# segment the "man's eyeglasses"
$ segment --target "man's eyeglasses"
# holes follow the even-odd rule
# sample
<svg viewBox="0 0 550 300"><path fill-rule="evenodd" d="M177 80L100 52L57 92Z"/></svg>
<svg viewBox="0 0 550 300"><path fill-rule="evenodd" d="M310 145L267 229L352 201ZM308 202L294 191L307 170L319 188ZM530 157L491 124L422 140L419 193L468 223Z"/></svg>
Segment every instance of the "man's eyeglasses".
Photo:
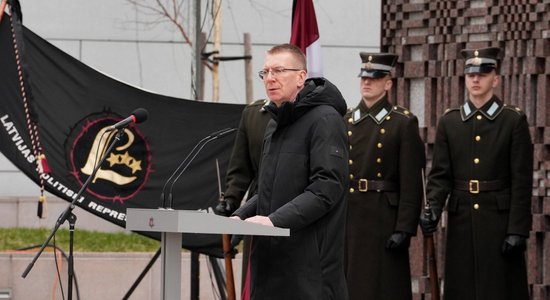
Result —
<svg viewBox="0 0 550 300"><path fill-rule="evenodd" d="M277 78L287 71L302 71L302 69L284 68L274 68L267 70L268 69L260 70L258 73L259 76L262 80L267 78L268 74L271 73L272 77Z"/></svg>

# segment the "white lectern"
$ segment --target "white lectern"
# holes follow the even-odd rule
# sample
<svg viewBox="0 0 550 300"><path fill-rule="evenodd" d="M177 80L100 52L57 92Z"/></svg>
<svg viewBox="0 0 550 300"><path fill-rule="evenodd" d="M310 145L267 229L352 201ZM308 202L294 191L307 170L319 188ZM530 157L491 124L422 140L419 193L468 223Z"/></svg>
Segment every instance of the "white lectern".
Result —
<svg viewBox="0 0 550 300"><path fill-rule="evenodd" d="M136 231L161 232L161 299L181 299L181 259L182 233L221 234L255 235L262 236L290 236L289 229L266 226L228 218L205 212L182 210L160 209L145 209L127 208L126 229Z"/></svg>

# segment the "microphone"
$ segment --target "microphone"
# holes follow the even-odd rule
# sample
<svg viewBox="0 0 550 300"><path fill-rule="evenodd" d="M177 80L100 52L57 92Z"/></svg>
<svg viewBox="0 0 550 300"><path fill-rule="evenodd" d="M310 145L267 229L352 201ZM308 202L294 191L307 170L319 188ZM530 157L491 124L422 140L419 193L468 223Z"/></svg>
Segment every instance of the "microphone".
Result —
<svg viewBox="0 0 550 300"><path fill-rule="evenodd" d="M224 136L236 130L236 128L226 128L212 133L200 140L193 148L190 152L178 166L171 175L166 181L161 192L161 196L162 208L171 208L172 204L172 193L173 187L175 183L181 176L186 170L205 145L214 140ZM172 182L171 186L170 186L168 198L169 202L168 207L166 207L166 203L165 192L167 186L170 181L175 175L176 177Z"/></svg>
<svg viewBox="0 0 550 300"><path fill-rule="evenodd" d="M110 128L106 131L120 130L119 129L127 127L127 126L132 123L136 123L135 124L143 122L147 119L148 115L148 111L146 109L142 108L138 108L132 112L130 116L109 127Z"/></svg>

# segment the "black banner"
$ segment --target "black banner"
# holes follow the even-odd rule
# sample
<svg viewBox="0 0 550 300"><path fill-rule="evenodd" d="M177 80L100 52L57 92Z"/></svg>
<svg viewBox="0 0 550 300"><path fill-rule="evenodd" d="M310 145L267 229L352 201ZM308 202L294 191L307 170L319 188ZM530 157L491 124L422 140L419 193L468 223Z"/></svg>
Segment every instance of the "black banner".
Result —
<svg viewBox="0 0 550 300"><path fill-rule="evenodd" d="M106 134L100 139L107 127L130 115L136 108L145 108L150 114L145 123L130 126L102 166L89 187L76 202L78 206L119 226L125 227L126 208L156 208L161 205L160 196L163 185L180 163L201 139L218 130L237 127L243 105L208 103L174 98L151 93L117 81L96 71L53 46L20 24L17 14L3 16L0 28L0 150L8 159L37 184L43 183L47 191L70 202L91 173L95 159L101 156L103 147L112 139ZM173 188L173 209L204 210L215 207L218 200L216 162L218 158L222 177L225 173L235 134L229 134L206 144ZM183 246L194 251L221 256L221 237L213 235L184 235ZM45 157L50 171L39 176L37 160Z"/></svg>

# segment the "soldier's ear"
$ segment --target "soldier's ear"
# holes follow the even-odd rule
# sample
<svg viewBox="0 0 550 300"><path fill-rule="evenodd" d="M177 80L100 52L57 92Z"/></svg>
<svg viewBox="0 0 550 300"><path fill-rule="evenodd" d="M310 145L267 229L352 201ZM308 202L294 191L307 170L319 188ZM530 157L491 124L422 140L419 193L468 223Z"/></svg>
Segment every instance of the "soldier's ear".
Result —
<svg viewBox="0 0 550 300"><path fill-rule="evenodd" d="M496 74L493 79L492 87L495 88L499 85L500 81L500 76L497 74Z"/></svg>
<svg viewBox="0 0 550 300"><path fill-rule="evenodd" d="M391 77L387 79L385 85L384 89L387 91L391 90L393 83L393 81Z"/></svg>

